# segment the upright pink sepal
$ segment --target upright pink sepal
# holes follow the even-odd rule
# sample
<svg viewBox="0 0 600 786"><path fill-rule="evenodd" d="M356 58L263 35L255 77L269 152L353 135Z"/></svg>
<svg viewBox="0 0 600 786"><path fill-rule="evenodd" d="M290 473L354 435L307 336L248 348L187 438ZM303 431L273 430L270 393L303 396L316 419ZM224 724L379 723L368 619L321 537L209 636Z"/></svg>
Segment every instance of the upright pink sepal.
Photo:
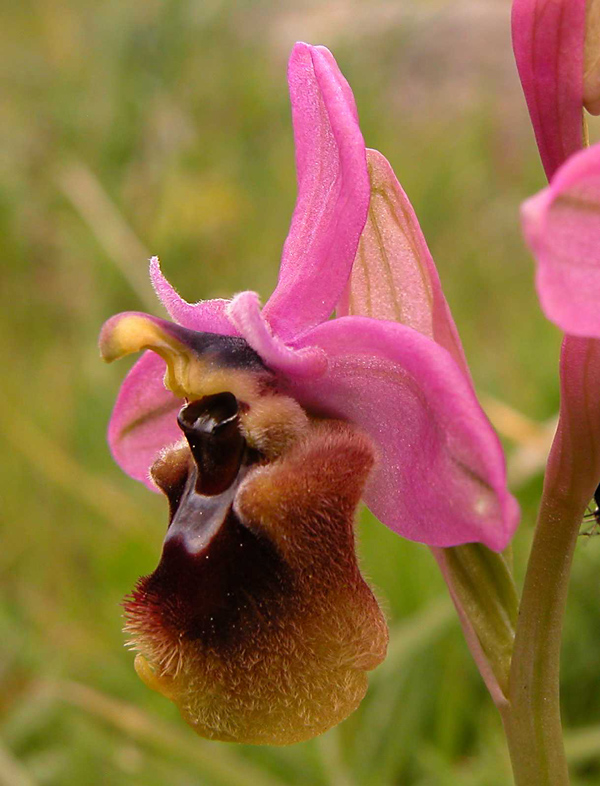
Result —
<svg viewBox="0 0 600 786"><path fill-rule="evenodd" d="M295 46L290 59L288 73L295 136L298 197L288 236L284 246L278 283L264 310L265 316L274 331L286 342L328 318L335 308L348 278L368 209L369 187L364 143L351 90L327 49L300 43Z"/></svg>
<svg viewBox="0 0 600 786"><path fill-rule="evenodd" d="M586 0L514 0L512 11L512 34L515 57L543 165L549 180L560 165L573 153L583 147L583 88L584 66L585 14Z"/></svg>
<svg viewBox="0 0 600 786"><path fill-rule="evenodd" d="M399 322L431 338L449 351L468 377L469 373L464 353L455 324L444 296L436 268L412 206L385 157L376 150L367 150L367 157L371 194L368 216L359 244L346 293L337 310L339 315L358 315Z"/></svg>
<svg viewBox="0 0 600 786"><path fill-rule="evenodd" d="M522 207L522 221L526 240L537 262L536 282L542 307L547 317L567 333L580 336L600 337L600 245L597 240L600 236L600 144L573 155L558 171L547 188L525 202Z"/></svg>
<svg viewBox="0 0 600 786"><path fill-rule="evenodd" d="M154 256L150 261L150 276L153 287L159 299L173 320L179 324L191 329L206 332L218 333L222 335L235 335L235 329L226 316L226 311L230 301L223 299L213 299L191 304L182 299L174 288L167 280L162 273L158 257Z"/></svg>
<svg viewBox="0 0 600 786"><path fill-rule="evenodd" d="M389 527L403 536L433 546L451 546L478 540L497 552L506 547L518 524L518 505L507 490L504 458L499 441L477 401L469 381L452 357L445 349L418 332L401 324L360 317L344 317L321 324L298 344L320 347L330 359L327 373L316 380L291 380L290 389L299 401L313 411L360 424L379 448L379 456L365 494L365 501L376 516Z"/></svg>

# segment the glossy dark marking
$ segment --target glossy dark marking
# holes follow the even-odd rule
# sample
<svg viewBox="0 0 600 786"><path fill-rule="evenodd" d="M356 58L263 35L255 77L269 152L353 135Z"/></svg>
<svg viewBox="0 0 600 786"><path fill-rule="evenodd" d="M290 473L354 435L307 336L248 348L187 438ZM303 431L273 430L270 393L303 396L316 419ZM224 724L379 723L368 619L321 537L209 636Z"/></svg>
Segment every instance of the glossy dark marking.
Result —
<svg viewBox="0 0 600 786"><path fill-rule="evenodd" d="M177 421L187 440L197 469L195 492L208 496L219 494L232 486L241 468L246 448L246 442L239 429L238 407L236 398L231 393L226 392L205 397L182 408Z"/></svg>

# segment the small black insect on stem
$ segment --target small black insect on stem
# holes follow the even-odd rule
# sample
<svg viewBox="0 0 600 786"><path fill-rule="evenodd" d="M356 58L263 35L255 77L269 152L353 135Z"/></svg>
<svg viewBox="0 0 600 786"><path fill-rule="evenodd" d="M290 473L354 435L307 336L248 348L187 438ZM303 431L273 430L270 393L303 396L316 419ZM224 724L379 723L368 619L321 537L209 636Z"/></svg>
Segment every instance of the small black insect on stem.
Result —
<svg viewBox="0 0 600 786"><path fill-rule="evenodd" d="M579 533L583 536L589 537L600 534L600 483L594 493L593 499L595 504L595 509L591 511L588 507L588 513L585 514L584 518L584 522L592 522L591 526L586 530Z"/></svg>

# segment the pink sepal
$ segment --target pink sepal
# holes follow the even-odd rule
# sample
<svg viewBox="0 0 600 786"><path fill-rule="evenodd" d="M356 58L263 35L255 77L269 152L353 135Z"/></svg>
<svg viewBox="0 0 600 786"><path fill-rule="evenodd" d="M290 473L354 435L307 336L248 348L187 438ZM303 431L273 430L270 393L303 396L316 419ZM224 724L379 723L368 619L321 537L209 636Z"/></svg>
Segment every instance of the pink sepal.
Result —
<svg viewBox="0 0 600 786"><path fill-rule="evenodd" d="M321 324L298 344L321 348L330 360L326 375L309 381L290 380L290 391L310 410L351 421L363 427L380 450L377 465L367 485L365 501L376 517L400 535L433 546L451 546L477 541L498 552L506 547L518 524L518 505L507 489L505 463L501 445L475 397L472 386L450 354L432 340L401 324L360 317L345 317Z"/></svg>
<svg viewBox="0 0 600 786"><path fill-rule="evenodd" d="M265 317L275 333L287 342L328 318L335 308L349 276L369 204L369 187L364 143L351 90L328 49L297 43L294 48L289 63L288 73L296 149L298 196L288 236L284 246L277 287L264 308Z"/></svg>

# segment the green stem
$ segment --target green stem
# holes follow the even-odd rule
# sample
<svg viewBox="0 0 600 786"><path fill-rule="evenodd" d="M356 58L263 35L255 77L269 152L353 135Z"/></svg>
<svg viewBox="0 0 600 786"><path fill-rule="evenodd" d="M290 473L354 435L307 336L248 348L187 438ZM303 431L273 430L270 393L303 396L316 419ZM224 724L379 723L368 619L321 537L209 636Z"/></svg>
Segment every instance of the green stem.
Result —
<svg viewBox="0 0 600 786"><path fill-rule="evenodd" d="M572 559L584 511L578 504L560 495L545 493L532 547L521 601L509 681L509 703L502 711L503 718L515 779L517 786L568 786L569 778L564 749L559 700L559 674L561 638Z"/></svg>
<svg viewBox="0 0 600 786"><path fill-rule="evenodd" d="M560 712L559 679L561 638L572 559L586 505L592 497L600 476L600 399L596 393L600 385L600 340L564 336L560 362L561 402L559 423L547 464L541 507L523 590L509 680L508 703L502 711L517 786L567 786L569 779L563 744Z"/></svg>

